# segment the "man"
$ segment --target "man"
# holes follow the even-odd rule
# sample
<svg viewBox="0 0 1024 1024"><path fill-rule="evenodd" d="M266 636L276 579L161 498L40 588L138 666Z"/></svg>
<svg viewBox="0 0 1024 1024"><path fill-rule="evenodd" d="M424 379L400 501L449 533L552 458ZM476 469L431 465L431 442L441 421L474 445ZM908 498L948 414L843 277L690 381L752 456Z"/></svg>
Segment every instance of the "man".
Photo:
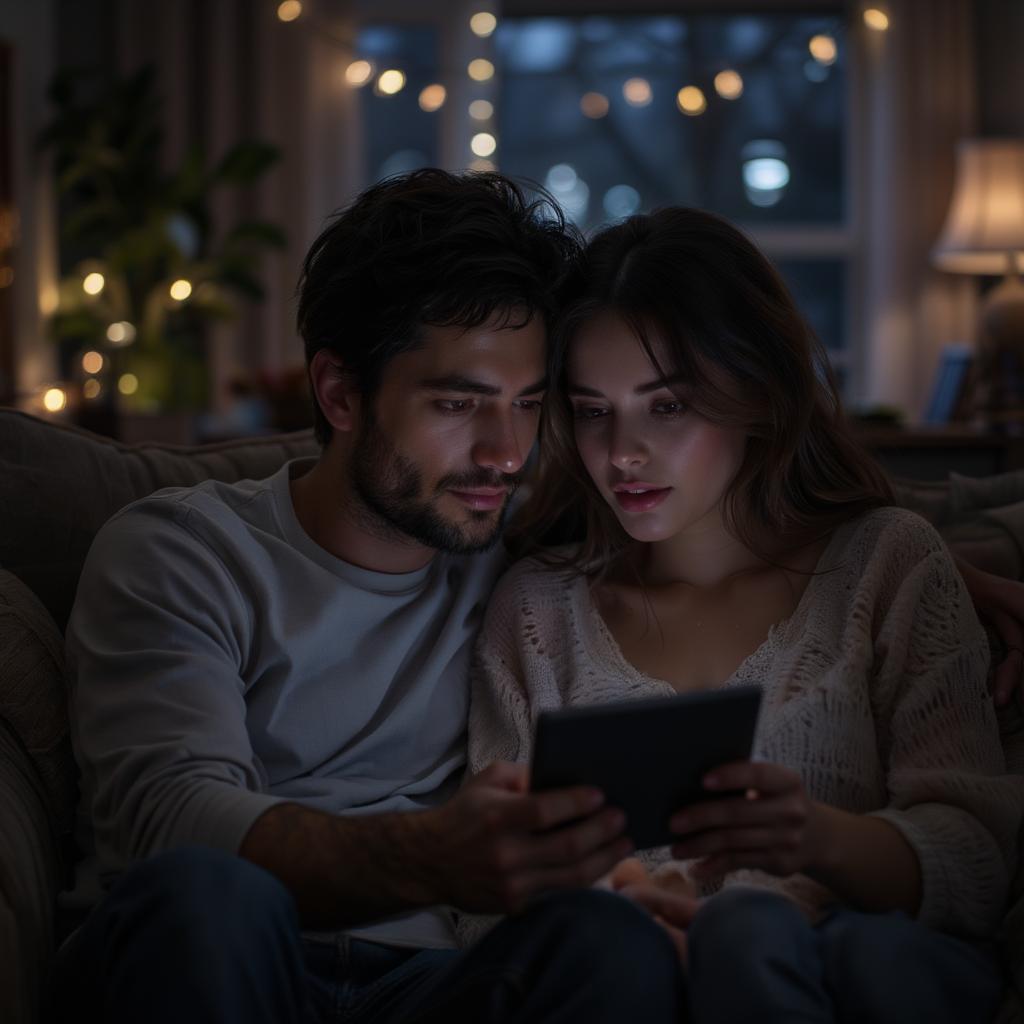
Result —
<svg viewBox="0 0 1024 1024"><path fill-rule="evenodd" d="M497 539L536 434L545 381L546 332L575 240L546 204L531 204L505 178L422 171L372 187L322 232L305 263L298 306L323 454L311 463L292 463L267 480L163 492L126 508L99 533L86 565L67 637L73 672L73 735L100 872L111 891L59 957L58 982L68 1011L91 1008L106 1021L478 1020L482 1021L673 1020L680 1014L678 965L673 944L647 911L589 886L630 852L621 814L585 788L530 795L522 766L495 765L462 788L468 654L484 603L505 559ZM449 908L515 913L472 950L455 952ZM669 895L640 887L635 898L663 916L678 912Z"/></svg>

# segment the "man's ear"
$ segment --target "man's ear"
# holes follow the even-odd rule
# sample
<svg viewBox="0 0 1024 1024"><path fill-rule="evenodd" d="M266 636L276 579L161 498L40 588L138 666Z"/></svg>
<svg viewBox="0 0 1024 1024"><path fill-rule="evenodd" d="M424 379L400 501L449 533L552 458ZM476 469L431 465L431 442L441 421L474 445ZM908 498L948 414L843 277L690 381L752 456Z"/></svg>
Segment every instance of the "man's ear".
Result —
<svg viewBox="0 0 1024 1024"><path fill-rule="evenodd" d="M352 374L348 372L341 358L325 349L321 349L313 357L309 370L311 385L323 415L334 430L345 432L353 430L359 422L361 393L356 386Z"/></svg>

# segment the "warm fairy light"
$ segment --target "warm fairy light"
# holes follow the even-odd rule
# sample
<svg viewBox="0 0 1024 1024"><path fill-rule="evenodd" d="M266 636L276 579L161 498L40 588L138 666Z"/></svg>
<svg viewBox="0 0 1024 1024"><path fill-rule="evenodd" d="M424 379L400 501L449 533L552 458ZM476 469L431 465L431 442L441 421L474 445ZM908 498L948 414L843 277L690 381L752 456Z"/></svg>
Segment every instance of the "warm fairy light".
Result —
<svg viewBox="0 0 1024 1024"><path fill-rule="evenodd" d="M85 372L89 374L97 374L102 370L104 362L102 354L93 350L85 352L82 358L82 367Z"/></svg>
<svg viewBox="0 0 1024 1024"><path fill-rule="evenodd" d="M42 399L44 408L49 412L54 413L62 411L67 406L67 396L65 390L59 387L51 387L46 390Z"/></svg>
<svg viewBox="0 0 1024 1024"><path fill-rule="evenodd" d="M91 272L84 278L82 286L84 291L90 295L98 295L103 289L105 285L105 278L101 273L95 272Z"/></svg>
<svg viewBox="0 0 1024 1024"><path fill-rule="evenodd" d="M819 34L812 37L808 44L808 48L813 58L819 63L825 65L830 65L834 63L837 57L837 44L833 37L823 34Z"/></svg>
<svg viewBox="0 0 1024 1024"><path fill-rule="evenodd" d="M468 66L467 70L469 77L476 81L481 82L489 80L494 76L495 70L492 62L483 58L478 58L471 61Z"/></svg>
<svg viewBox="0 0 1024 1024"><path fill-rule="evenodd" d="M714 77L714 85L718 95L727 100L736 100L742 95L744 84L741 75L735 70L728 69L720 72Z"/></svg>
<svg viewBox="0 0 1024 1024"><path fill-rule="evenodd" d="M110 324L107 329L106 334L108 341L115 345L126 345L135 340L136 332L134 325L127 321L121 321Z"/></svg>
<svg viewBox="0 0 1024 1024"><path fill-rule="evenodd" d="M473 14L470 20L470 27L472 32L479 37L484 38L489 36L494 32L497 25L497 19L492 13L482 11Z"/></svg>
<svg viewBox="0 0 1024 1024"><path fill-rule="evenodd" d="M94 378L89 378L84 382L82 391L84 398L91 400L97 398L101 392L102 388L100 381Z"/></svg>
<svg viewBox="0 0 1024 1024"><path fill-rule="evenodd" d="M360 87L366 85L373 75L373 68L370 62L365 60L356 60L349 64L345 71L345 79L348 84L355 87Z"/></svg>
<svg viewBox="0 0 1024 1024"><path fill-rule="evenodd" d="M172 299L181 302L188 298L192 292L192 285L187 279L178 279L172 283L169 289L169 293Z"/></svg>
<svg viewBox="0 0 1024 1024"><path fill-rule="evenodd" d="M279 20L287 23L295 20L302 14L302 5L300 0L284 0L278 5L277 12L277 16Z"/></svg>
<svg viewBox="0 0 1024 1024"><path fill-rule="evenodd" d="M623 86L623 96L630 105L639 107L648 105L652 99L652 90L650 84L646 79L637 77L627 80Z"/></svg>
<svg viewBox="0 0 1024 1024"><path fill-rule="evenodd" d="M866 8L863 13L863 19L867 27L875 31L886 31L889 26L889 17L885 12L877 8Z"/></svg>
<svg viewBox="0 0 1024 1024"><path fill-rule="evenodd" d="M497 143L495 138L492 134L484 132L474 135L471 141L470 147L475 156L482 157L489 157L494 153L497 147Z"/></svg>
<svg viewBox="0 0 1024 1024"><path fill-rule="evenodd" d="M593 119L598 119L603 117L608 113L609 107L609 103L608 99L604 94L597 92L587 92L581 97L580 106L582 113L587 117Z"/></svg>
<svg viewBox="0 0 1024 1024"><path fill-rule="evenodd" d="M470 117L476 120L488 120L493 116L494 110L493 105L490 101L479 99L471 102L468 109Z"/></svg>
<svg viewBox="0 0 1024 1024"><path fill-rule="evenodd" d="M490 160L481 158L477 158L470 162L469 168L474 171L481 172L492 172L496 170L496 165Z"/></svg>
<svg viewBox="0 0 1024 1024"><path fill-rule="evenodd" d="M701 114L707 109L707 102L703 91L695 86L686 86L677 93L677 105L681 112L689 116L696 116Z"/></svg>
<svg viewBox="0 0 1024 1024"><path fill-rule="evenodd" d="M396 94L402 90L406 83L406 76L401 70L395 69L387 69L381 73L377 80L376 87L379 93L386 95L392 95Z"/></svg>
<svg viewBox="0 0 1024 1024"><path fill-rule="evenodd" d="M137 392L139 386L139 382L137 376L131 373L124 373L118 380L117 386L120 393L124 395L129 396Z"/></svg>
<svg viewBox="0 0 1024 1024"><path fill-rule="evenodd" d="M446 99L446 91L443 85L437 84L432 84L425 87L419 94L419 105L421 109L427 112L432 112L436 111L442 107Z"/></svg>

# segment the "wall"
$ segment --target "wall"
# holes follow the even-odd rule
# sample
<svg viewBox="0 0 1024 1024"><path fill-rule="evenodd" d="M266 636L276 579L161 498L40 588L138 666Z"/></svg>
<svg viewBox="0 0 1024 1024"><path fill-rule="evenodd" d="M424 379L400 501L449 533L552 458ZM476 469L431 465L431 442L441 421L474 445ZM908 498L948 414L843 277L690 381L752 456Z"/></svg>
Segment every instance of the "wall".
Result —
<svg viewBox="0 0 1024 1024"><path fill-rule="evenodd" d="M14 200L19 222L17 247L14 254L14 313L16 329L14 337L15 387L24 404L30 401L31 395L51 377L54 371L54 348L44 337L44 313L56 304L56 254L52 192L44 163L36 152L34 142L46 119L46 90L55 65L54 6L51 0L0 4L0 38L13 47L15 60L13 94L9 99L13 113L12 175Z"/></svg>

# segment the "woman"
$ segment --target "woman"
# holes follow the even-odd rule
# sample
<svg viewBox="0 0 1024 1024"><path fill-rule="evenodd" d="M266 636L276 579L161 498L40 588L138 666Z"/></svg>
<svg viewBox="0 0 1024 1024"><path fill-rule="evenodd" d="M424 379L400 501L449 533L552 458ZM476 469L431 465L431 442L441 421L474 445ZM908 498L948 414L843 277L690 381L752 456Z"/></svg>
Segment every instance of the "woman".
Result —
<svg viewBox="0 0 1024 1024"><path fill-rule="evenodd" d="M847 436L828 363L774 270L741 233L708 213L671 208L606 229L587 248L556 348L554 374L559 386L548 411L540 483L525 516L524 536L577 536L583 541L523 560L502 581L490 604L476 659L470 729L470 768L478 770L494 759L529 760L532 717L542 709L756 683L764 690L755 760L721 767L704 780L712 799L680 810L671 823L676 843L644 858L648 866L675 858L699 895L685 933L694 1020L983 1020L997 1003L1002 982L988 947L1003 912L1022 803L1022 780L1007 776L986 681L988 646L956 567L934 529L912 513L894 508L886 479ZM635 877L633 864L613 881ZM747 797L713 798L738 789Z"/></svg>

